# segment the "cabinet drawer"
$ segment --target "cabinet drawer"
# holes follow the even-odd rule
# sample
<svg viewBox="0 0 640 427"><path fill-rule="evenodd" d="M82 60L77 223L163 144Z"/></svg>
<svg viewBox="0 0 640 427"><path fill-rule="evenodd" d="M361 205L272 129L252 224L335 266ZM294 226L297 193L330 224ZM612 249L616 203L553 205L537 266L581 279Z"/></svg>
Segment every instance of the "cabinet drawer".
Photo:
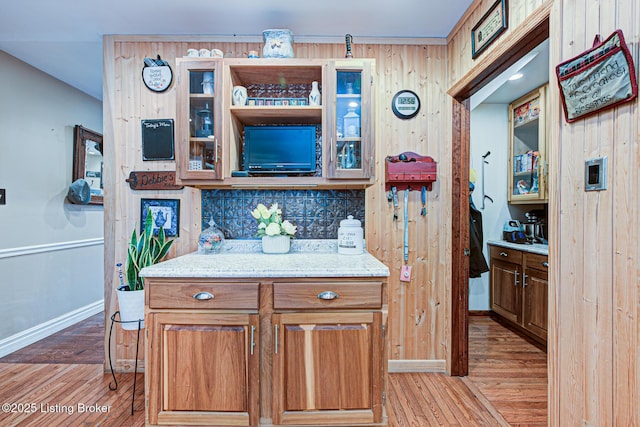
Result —
<svg viewBox="0 0 640 427"><path fill-rule="evenodd" d="M537 254L531 253L525 253L525 259L526 267L529 268L538 270L546 272L548 271L548 256L544 255Z"/></svg>
<svg viewBox="0 0 640 427"><path fill-rule="evenodd" d="M490 246L490 258L494 258L520 264L522 261L522 252L518 250L496 246Z"/></svg>
<svg viewBox="0 0 640 427"><path fill-rule="evenodd" d="M305 283L287 283L279 282L274 284L274 309L319 309L330 308L349 309L382 308L382 282L359 282L339 283L327 282Z"/></svg>
<svg viewBox="0 0 640 427"><path fill-rule="evenodd" d="M153 309L167 308L172 309L245 309L258 310L258 283L185 283L176 281L152 284L148 286L149 307Z"/></svg>

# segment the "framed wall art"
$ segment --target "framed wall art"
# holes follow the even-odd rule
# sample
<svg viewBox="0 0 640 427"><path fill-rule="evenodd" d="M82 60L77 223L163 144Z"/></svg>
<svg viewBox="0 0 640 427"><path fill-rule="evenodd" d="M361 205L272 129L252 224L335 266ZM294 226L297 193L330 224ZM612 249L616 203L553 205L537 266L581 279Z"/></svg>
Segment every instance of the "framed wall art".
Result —
<svg viewBox="0 0 640 427"><path fill-rule="evenodd" d="M472 40L472 58L474 59L496 39L501 34L507 29L508 23L507 17L508 15L508 9L507 0L497 0L482 17L477 24L473 27L471 32Z"/></svg>
<svg viewBox="0 0 640 427"><path fill-rule="evenodd" d="M632 100L637 97L638 90L634 62L621 30L615 30L604 42L599 35L595 36L593 47L575 57L556 65L556 72L566 121L570 123Z"/></svg>
<svg viewBox="0 0 640 427"><path fill-rule="evenodd" d="M179 215L180 199L142 199L141 201L141 210L140 221L141 233L144 229L144 226L149 209L154 221L153 226L154 235L158 233L160 227L163 227L166 237L179 236Z"/></svg>

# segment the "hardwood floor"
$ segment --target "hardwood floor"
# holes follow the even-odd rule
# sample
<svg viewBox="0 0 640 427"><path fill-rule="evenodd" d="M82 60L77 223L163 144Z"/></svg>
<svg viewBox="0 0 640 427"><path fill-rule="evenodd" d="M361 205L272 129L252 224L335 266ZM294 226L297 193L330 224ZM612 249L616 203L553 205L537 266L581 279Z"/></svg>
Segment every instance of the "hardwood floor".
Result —
<svg viewBox="0 0 640 427"><path fill-rule="evenodd" d="M475 388L486 397L510 425L547 426L547 401L548 397L547 378L547 355L543 351L489 318L471 316L469 324L469 374L465 381L471 388Z"/></svg>
<svg viewBox="0 0 640 427"><path fill-rule="evenodd" d="M546 426L546 354L490 319L482 317L470 317L470 376L462 378L433 373L389 374L387 411L390 427L463 426ZM118 390L110 391L111 374L103 374L102 360L103 330L102 313L91 319L92 326L80 325L72 327L40 342L0 359L0 402L5 405L0 413L0 425L23 426L34 425L113 426L144 426L144 375L138 373L133 417L131 413L131 396L133 384L133 374L117 374Z"/></svg>

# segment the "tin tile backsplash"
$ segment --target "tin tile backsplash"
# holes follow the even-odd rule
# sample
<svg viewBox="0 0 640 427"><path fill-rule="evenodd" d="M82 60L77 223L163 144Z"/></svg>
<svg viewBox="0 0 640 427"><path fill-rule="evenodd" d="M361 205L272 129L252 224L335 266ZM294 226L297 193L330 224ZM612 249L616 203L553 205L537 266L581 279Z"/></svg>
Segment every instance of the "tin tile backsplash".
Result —
<svg viewBox="0 0 640 427"><path fill-rule="evenodd" d="M256 238L257 224L250 212L261 202L267 207L276 202L282 210L284 217L298 227L296 237L302 239L336 239L340 221L350 215L361 221L364 227L365 197L365 190L202 190L202 225L204 230L212 217L227 239L235 239Z"/></svg>

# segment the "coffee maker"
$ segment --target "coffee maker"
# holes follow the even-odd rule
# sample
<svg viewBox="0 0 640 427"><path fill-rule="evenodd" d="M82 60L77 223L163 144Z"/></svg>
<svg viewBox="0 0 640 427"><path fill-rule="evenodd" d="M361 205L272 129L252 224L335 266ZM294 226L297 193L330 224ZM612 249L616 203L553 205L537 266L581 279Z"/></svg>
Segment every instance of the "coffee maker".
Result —
<svg viewBox="0 0 640 427"><path fill-rule="evenodd" d="M523 224L524 232L527 239L530 243L542 243L546 245L547 241L544 237L543 226L544 224L542 220L538 218L538 213L535 211L529 211L524 214L527 219L527 222Z"/></svg>

